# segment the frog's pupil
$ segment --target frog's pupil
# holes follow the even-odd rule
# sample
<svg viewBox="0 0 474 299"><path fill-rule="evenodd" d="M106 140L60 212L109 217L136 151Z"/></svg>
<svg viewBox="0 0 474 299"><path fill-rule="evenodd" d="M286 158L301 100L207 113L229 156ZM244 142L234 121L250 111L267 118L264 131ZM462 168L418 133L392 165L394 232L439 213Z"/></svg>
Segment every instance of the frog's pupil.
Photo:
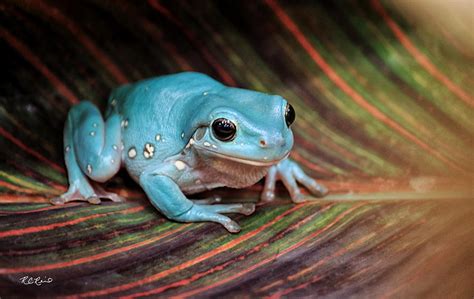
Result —
<svg viewBox="0 0 474 299"><path fill-rule="evenodd" d="M295 112L293 108L290 104L287 104L285 111L285 120L288 127L295 121L296 116Z"/></svg>
<svg viewBox="0 0 474 299"><path fill-rule="evenodd" d="M236 127L234 123L227 119L223 118L218 118L220 119L215 120L212 125L213 132L216 137L217 138L222 141L229 141L233 139L235 135L236 131Z"/></svg>

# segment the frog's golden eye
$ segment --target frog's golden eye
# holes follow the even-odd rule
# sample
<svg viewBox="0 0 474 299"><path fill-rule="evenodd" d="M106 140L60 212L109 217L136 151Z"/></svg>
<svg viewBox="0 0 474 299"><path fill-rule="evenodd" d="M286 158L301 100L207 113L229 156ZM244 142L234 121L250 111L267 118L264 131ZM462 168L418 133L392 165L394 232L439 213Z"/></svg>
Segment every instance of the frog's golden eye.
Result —
<svg viewBox="0 0 474 299"><path fill-rule="evenodd" d="M212 129L214 136L218 139L222 141L230 141L234 139L236 132L236 128L235 124L231 121L227 119L223 118L220 118L213 121L212 125Z"/></svg>
<svg viewBox="0 0 474 299"><path fill-rule="evenodd" d="M285 113L285 121L288 127L295 121L296 115L294 110L292 106L288 103L286 106Z"/></svg>

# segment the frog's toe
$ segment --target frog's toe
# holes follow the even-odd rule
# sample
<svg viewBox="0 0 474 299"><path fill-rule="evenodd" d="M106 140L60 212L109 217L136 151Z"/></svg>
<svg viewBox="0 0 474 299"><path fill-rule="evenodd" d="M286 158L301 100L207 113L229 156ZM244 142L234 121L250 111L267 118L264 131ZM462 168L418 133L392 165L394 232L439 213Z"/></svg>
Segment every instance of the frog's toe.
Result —
<svg viewBox="0 0 474 299"><path fill-rule="evenodd" d="M228 217L219 213L233 213L238 212L237 209L238 207L242 208L242 204L235 204L231 205L193 205L191 209L186 212L182 214L173 216L169 216L171 219L182 222L195 222L208 221L220 223L222 225L231 233L236 233L240 231L240 226L234 221Z"/></svg>
<svg viewBox="0 0 474 299"><path fill-rule="evenodd" d="M329 193L329 189L323 185L319 184L317 184L318 186L317 190L319 191L313 194L317 196L319 197L323 197L325 196Z"/></svg>
<svg viewBox="0 0 474 299"><path fill-rule="evenodd" d="M225 228L231 233L237 233L241 231L241 228L235 221L231 220L230 220L223 223L222 223Z"/></svg>
<svg viewBox="0 0 474 299"><path fill-rule="evenodd" d="M126 198L118 195L117 194L113 194L115 195L111 198L110 199L114 202L125 202L126 200Z"/></svg>
<svg viewBox="0 0 474 299"><path fill-rule="evenodd" d="M321 184L320 184L315 180L307 175L297 166L293 171L296 180L310 191L311 194L317 197L323 197L329 193L329 192L328 188Z"/></svg>
<svg viewBox="0 0 474 299"><path fill-rule="evenodd" d="M200 206L214 213L237 213L241 214L248 215L252 214L255 210L255 204L253 203L245 203L243 204L240 203L236 204L222 204L208 205Z"/></svg>
<svg viewBox="0 0 474 299"><path fill-rule="evenodd" d="M320 184L313 180L306 182L299 182L309 190L311 194L317 197L323 197L329 193L329 189L324 186Z"/></svg>
<svg viewBox="0 0 474 299"><path fill-rule="evenodd" d="M97 184L93 183L91 184L94 191L94 196L100 198L104 199L108 199L114 202L123 202L127 200L123 197L115 193L106 191L100 186Z"/></svg>
<svg viewBox="0 0 474 299"><path fill-rule="evenodd" d="M60 197L56 197L51 199L50 198L50 203L54 205L64 205L66 201L65 200L64 198Z"/></svg>
<svg viewBox="0 0 474 299"><path fill-rule="evenodd" d="M265 202L269 202L274 200L275 199L275 195L274 191L270 190L264 190L261 195L261 200Z"/></svg>
<svg viewBox="0 0 474 299"><path fill-rule="evenodd" d="M246 203L242 205L241 213L247 216L253 214L255 211L255 204L251 203Z"/></svg>
<svg viewBox="0 0 474 299"><path fill-rule="evenodd" d="M291 196L292 201L295 203L301 203L306 202L310 200L311 200L311 198L302 194L298 192L298 193Z"/></svg>
<svg viewBox="0 0 474 299"><path fill-rule="evenodd" d="M114 202L125 202L126 200L125 198L114 193L113 193L105 192L107 193L97 194L98 197L108 199Z"/></svg>
<svg viewBox="0 0 474 299"><path fill-rule="evenodd" d="M99 197L95 196L90 196L92 197L88 197L87 200L90 204L99 204L101 203L101 199Z"/></svg>

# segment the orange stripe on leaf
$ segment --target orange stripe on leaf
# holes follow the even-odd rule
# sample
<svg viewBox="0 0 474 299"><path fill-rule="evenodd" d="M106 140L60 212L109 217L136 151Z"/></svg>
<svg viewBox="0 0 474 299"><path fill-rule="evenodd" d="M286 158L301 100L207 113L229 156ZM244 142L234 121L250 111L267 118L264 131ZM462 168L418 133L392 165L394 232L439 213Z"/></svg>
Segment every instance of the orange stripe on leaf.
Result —
<svg viewBox="0 0 474 299"><path fill-rule="evenodd" d="M233 240L193 259L151 276L129 283L106 289L94 291L78 294L79 297L86 297L101 296L123 291L155 281L194 265L204 261L207 259L232 248L256 235L265 229L271 226L285 216L301 208L305 204L300 204L286 211L269 222L264 225Z"/></svg>
<svg viewBox="0 0 474 299"><path fill-rule="evenodd" d="M98 218L112 214L118 213L114 211L115 212L110 212L103 214L96 214L83 217L63 222L49 224L47 225L30 227L12 230L0 232L0 238L23 235L27 234L43 232L44 231L51 230L62 227L74 225L89 220L93 219ZM117 212L121 214L126 214L138 212L144 209L145 208L142 206L131 208Z"/></svg>
<svg viewBox="0 0 474 299"><path fill-rule="evenodd" d="M418 49L416 47L407 36L401 29L397 24L388 14L384 8L378 0L372 0L372 4L375 9L383 18L391 30L400 42L410 54L414 57L416 61L426 69L429 73L443 84L453 93L466 103L472 107L474 107L474 98L468 94L458 86L455 84L445 75Z"/></svg>
<svg viewBox="0 0 474 299"><path fill-rule="evenodd" d="M277 16L282 23L291 33L312 59L323 71L333 83L349 96L357 103L377 119L400 134L416 144L452 168L460 171L464 171L464 169L455 164L443 155L418 138L399 124L394 121L384 114L365 99L355 90L342 79L336 72L324 59L312 45L296 25L275 0L264 0Z"/></svg>

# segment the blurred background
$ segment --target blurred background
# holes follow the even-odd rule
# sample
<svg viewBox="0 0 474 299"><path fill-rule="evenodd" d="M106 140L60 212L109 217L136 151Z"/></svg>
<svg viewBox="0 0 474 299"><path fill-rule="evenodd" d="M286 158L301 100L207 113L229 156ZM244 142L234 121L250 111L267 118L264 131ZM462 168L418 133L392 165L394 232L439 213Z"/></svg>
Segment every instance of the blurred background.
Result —
<svg viewBox="0 0 474 299"><path fill-rule="evenodd" d="M36 1L3 1L0 5L0 44L2 68L0 90L0 284L4 293L37 295L38 288L21 286L17 280L24 275L51 277L55 281L42 288L42 295L148 295L217 296L222 294L264 296L383 296L388 297L423 296L472 298L474 270L473 156L474 56L473 20L474 2L466 0L440 1L217 1ZM106 186L130 199L128 203L93 206L76 203L63 208L50 207L47 200L65 191L67 184L62 154L62 130L69 107L85 98L104 109L109 92L120 84L181 71L201 71L226 84L283 96L294 105L298 118L293 127L295 146L291 156L311 175L332 189L330 197L300 206L291 205L281 185L278 203L259 207L252 217L235 217L244 228L240 235L230 235L215 224L177 224L165 220L149 204L140 189L123 172ZM257 201L262 184L245 190L224 189L215 191L229 201Z"/></svg>

